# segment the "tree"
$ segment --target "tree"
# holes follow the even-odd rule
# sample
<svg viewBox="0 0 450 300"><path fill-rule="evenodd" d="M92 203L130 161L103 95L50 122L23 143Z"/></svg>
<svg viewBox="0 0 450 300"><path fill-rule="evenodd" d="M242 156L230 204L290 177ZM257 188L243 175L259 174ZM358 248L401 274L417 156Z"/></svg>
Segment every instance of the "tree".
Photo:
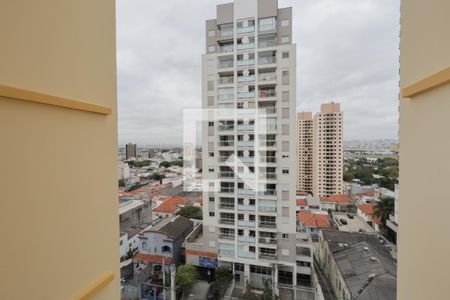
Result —
<svg viewBox="0 0 450 300"><path fill-rule="evenodd" d="M379 218L380 218L381 221L383 225L383 228L386 224L386 221L389 217L390 214L393 214L394 210L394 198L390 197L383 197L385 198L381 198L379 202L378 202L374 205L374 209L373 216Z"/></svg>
<svg viewBox="0 0 450 300"><path fill-rule="evenodd" d="M178 267L175 278L176 279L176 283L181 291L185 294L190 292L196 283L197 283L199 276L198 272L195 266L188 264L187 265L183 265Z"/></svg>
<svg viewBox="0 0 450 300"><path fill-rule="evenodd" d="M180 215L188 219L195 219L202 220L202 210L200 207L194 206L189 206L181 208L178 212L177 215Z"/></svg>
<svg viewBox="0 0 450 300"><path fill-rule="evenodd" d="M273 292L272 287L272 281L269 279L268 279L264 281L264 289L262 297L262 300L274 300Z"/></svg>
<svg viewBox="0 0 450 300"><path fill-rule="evenodd" d="M233 278L233 274L232 273L229 269L222 267L218 267L215 272L215 276L217 284L222 288L226 288Z"/></svg>
<svg viewBox="0 0 450 300"><path fill-rule="evenodd" d="M129 248L126 255L126 259L130 259L134 257L138 251L138 248Z"/></svg>

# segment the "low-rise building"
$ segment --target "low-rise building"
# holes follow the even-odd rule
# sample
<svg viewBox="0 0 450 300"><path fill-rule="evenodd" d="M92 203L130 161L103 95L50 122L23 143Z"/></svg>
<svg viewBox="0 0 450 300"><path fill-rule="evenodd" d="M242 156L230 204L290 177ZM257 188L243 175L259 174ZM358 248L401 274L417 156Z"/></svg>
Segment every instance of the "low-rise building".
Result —
<svg viewBox="0 0 450 300"><path fill-rule="evenodd" d="M363 299L378 300L392 300L396 299L396 281L397 277L396 272L396 260L393 253L393 246L386 244L385 240L374 234L336 231L332 230L322 230L319 234L319 245L316 249L316 255L319 264L323 272L331 284L335 294L339 300Z"/></svg>
<svg viewBox="0 0 450 300"><path fill-rule="evenodd" d="M190 202L189 198L183 197L170 197L163 200L153 208L153 219L172 217L179 211L181 207L183 207L188 203Z"/></svg>
<svg viewBox="0 0 450 300"><path fill-rule="evenodd" d="M300 232L317 234L321 229L330 229L331 227L329 216L327 212L321 211L309 212L311 211L299 211L297 218L298 231Z"/></svg>
<svg viewBox="0 0 450 300"><path fill-rule="evenodd" d="M320 206L322 210L329 210L338 211L345 210L348 206L352 204L352 201L349 196L348 196L344 194L335 194L331 195L325 196L320 197Z"/></svg>
<svg viewBox="0 0 450 300"><path fill-rule="evenodd" d="M357 215L360 217L368 224L374 229L379 232L380 231L380 227L382 223L380 217L374 216L374 208L375 204L373 203L365 203L367 204L362 204L357 206Z"/></svg>

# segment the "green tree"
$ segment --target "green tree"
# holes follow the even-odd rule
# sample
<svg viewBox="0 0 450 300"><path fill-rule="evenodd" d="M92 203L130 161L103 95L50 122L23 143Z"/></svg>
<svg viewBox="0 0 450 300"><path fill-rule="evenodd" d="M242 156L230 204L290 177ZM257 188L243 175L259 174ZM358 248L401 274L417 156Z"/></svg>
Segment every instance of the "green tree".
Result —
<svg viewBox="0 0 450 300"><path fill-rule="evenodd" d="M393 214L394 210L394 198L390 197L385 197L380 199L374 206L374 210L373 215L375 217L380 218L381 221L383 225L383 227L386 225L386 221L389 217L390 214Z"/></svg>
<svg viewBox="0 0 450 300"><path fill-rule="evenodd" d="M218 267L215 272L215 276L217 284L222 288L226 288L232 280L233 278L233 276L232 272L228 269L223 267Z"/></svg>
<svg viewBox="0 0 450 300"><path fill-rule="evenodd" d="M272 287L272 281L269 279L264 281L264 288L262 298L262 300L274 300L274 297Z"/></svg>
<svg viewBox="0 0 450 300"><path fill-rule="evenodd" d="M162 161L159 165L159 167L163 167L167 168L171 166L170 162L166 161Z"/></svg>
<svg viewBox="0 0 450 300"><path fill-rule="evenodd" d="M138 252L138 248L129 248L126 254L126 259L130 259L134 257L137 253Z"/></svg>
<svg viewBox="0 0 450 300"><path fill-rule="evenodd" d="M198 271L197 270L195 266L188 264L187 265L183 265L179 266L175 277L177 286L178 286L181 291L185 294L189 293L197 282L199 277Z"/></svg>
<svg viewBox="0 0 450 300"><path fill-rule="evenodd" d="M200 207L194 206L187 206L182 208L178 211L177 215L180 215L188 219L195 219L202 220L202 210Z"/></svg>

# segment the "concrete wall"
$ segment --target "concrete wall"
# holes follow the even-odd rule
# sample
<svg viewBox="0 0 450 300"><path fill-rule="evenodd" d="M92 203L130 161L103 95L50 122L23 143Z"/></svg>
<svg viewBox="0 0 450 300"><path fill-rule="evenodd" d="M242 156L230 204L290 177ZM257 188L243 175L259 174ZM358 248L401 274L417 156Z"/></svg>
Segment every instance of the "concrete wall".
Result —
<svg viewBox="0 0 450 300"><path fill-rule="evenodd" d="M448 211L450 211L449 188L450 161L448 157L450 145L449 135L450 121L450 85L448 84L410 98L400 99L400 173L399 184L401 188L401 220L399 225L398 282L398 299L446 299L450 293L448 279L450 244L448 218ZM448 31L450 27L450 2L445 0L413 1L403 0L401 8L400 87L403 88L450 66L450 41ZM426 225L423 221L425 203L432 211L432 216L426 219Z"/></svg>
<svg viewBox="0 0 450 300"><path fill-rule="evenodd" d="M0 248L0 269L4 275L0 281L1 298L10 300L31 298L51 300L70 299L108 272L114 272L116 278L93 299L119 300L119 244L117 170L116 54L115 49L115 0L90 0L69 1L50 0L34 1L16 0L0 2L0 84L110 107L113 115L104 115L8 98L0 98L0 138L2 145L0 152L1 211L6 212L0 219L0 235L9 242Z"/></svg>

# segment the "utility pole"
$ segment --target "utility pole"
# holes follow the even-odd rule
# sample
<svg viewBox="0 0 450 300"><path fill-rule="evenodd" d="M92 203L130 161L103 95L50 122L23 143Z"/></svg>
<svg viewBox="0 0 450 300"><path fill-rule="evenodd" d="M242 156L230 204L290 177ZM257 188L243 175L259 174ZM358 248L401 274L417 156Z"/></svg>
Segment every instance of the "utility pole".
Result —
<svg viewBox="0 0 450 300"><path fill-rule="evenodd" d="M171 283L171 287L170 300L176 300L175 285L175 278L176 270L175 265L172 264L170 267Z"/></svg>

